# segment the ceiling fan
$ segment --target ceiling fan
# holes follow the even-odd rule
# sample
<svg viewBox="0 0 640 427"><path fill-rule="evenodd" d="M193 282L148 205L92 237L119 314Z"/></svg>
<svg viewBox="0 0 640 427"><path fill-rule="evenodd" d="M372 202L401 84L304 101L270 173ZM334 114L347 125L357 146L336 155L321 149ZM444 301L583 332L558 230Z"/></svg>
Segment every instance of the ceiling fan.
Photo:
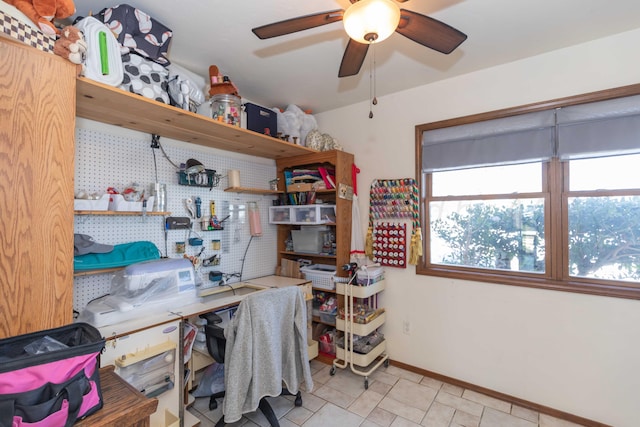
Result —
<svg viewBox="0 0 640 427"><path fill-rule="evenodd" d="M403 3L408 0L354 0L350 0L352 4L346 10L340 9L284 20L252 29L253 33L261 39L265 39L284 35L317 27L342 20L346 31L350 38L343 56L338 76L345 77L358 74L366 56L370 44L379 42L390 36L394 31L420 44L445 54L449 54L459 46L467 37L464 33L440 21L412 11L400 8L396 3Z"/></svg>

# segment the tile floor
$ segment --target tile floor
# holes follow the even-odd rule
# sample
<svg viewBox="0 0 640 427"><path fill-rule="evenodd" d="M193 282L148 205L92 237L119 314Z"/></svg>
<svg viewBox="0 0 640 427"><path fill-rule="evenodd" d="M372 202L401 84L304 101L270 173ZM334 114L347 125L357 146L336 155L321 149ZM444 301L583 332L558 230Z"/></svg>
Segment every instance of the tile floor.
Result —
<svg viewBox="0 0 640 427"><path fill-rule="evenodd" d="M522 407L392 366L378 368L369 378L369 389L364 389L364 377L354 374L348 369L338 369L334 376L330 375L330 366L313 360L311 366L314 383L313 393L302 392L303 404L300 408L293 405L293 397L288 396L269 399L282 427L353 427L421 427L576 427L580 425L559 419ZM197 399L189 410L201 420L200 427L213 427L221 415L220 407L214 411L208 411L208 398ZM266 418L259 411L246 415L232 427L269 427Z"/></svg>

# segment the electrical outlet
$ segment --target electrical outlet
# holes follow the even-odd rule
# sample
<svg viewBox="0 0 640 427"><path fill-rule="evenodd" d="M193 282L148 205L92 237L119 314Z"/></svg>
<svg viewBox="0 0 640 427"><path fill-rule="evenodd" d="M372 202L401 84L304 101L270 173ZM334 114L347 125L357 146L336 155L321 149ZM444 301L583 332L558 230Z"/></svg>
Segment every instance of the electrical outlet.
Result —
<svg viewBox="0 0 640 427"><path fill-rule="evenodd" d="M403 333L410 336L411 324L408 320L404 320L403 323Z"/></svg>

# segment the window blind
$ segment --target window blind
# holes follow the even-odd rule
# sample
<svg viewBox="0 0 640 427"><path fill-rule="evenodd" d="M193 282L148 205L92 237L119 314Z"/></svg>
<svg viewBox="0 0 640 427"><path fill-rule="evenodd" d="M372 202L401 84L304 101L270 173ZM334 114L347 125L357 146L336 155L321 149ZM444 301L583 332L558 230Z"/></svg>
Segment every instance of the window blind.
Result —
<svg viewBox="0 0 640 427"><path fill-rule="evenodd" d="M554 151L554 130L555 120L554 111L550 110L496 119L422 132L422 165L425 172L440 171L467 168L522 163L550 159Z"/></svg>
<svg viewBox="0 0 640 427"><path fill-rule="evenodd" d="M424 172L429 172L543 161L556 157L564 160L622 154L640 153L640 95L577 105L456 126L425 131L422 136L422 166Z"/></svg>
<svg viewBox="0 0 640 427"><path fill-rule="evenodd" d="M622 154L640 153L640 95L634 96L566 107L559 109L557 115L558 137L558 155L562 160Z"/></svg>

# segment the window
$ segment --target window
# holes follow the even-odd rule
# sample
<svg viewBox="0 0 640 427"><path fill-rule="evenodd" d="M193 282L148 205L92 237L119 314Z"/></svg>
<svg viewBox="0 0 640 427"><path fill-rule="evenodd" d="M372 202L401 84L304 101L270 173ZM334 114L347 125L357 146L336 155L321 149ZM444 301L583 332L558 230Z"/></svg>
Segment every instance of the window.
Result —
<svg viewBox="0 0 640 427"><path fill-rule="evenodd" d="M420 176L424 255L416 271L421 274L640 299L640 175L637 171L640 162L640 85L629 87L523 107L417 126L417 171Z"/></svg>
<svg viewBox="0 0 640 427"><path fill-rule="evenodd" d="M633 283L640 284L640 196L637 191L640 186L640 176L637 172L637 168L640 163L640 155L635 154L569 161L570 184L567 195L569 276L584 278L627 281Z"/></svg>
<svg viewBox="0 0 640 427"><path fill-rule="evenodd" d="M429 257L432 264L450 265L512 271L545 272L544 258L545 249L544 236L544 195L541 189L542 163L531 164L502 166L442 172L433 172L433 196L429 202L430 222L429 226L430 244Z"/></svg>

